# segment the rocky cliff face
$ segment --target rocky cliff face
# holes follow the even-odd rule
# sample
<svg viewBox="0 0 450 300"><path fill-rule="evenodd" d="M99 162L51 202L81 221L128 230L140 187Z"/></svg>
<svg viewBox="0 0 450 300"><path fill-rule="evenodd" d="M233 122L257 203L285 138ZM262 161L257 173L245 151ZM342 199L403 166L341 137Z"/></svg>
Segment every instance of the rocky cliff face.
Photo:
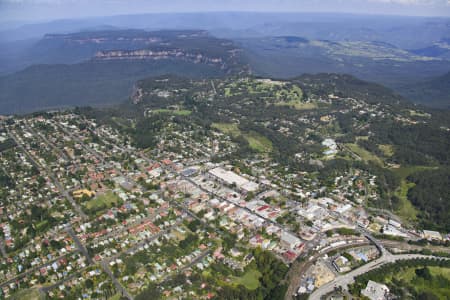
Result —
<svg viewBox="0 0 450 300"><path fill-rule="evenodd" d="M210 35L205 31L192 30L182 31L157 31L149 32L141 30L117 30L111 31L82 32L67 34L48 34L30 49L33 56L38 57L37 63L50 64L57 63L70 64L88 61L110 61L114 63L118 61L125 63L129 61L135 62L139 61L163 63L167 60L169 63L178 62L199 64L203 67L214 67L226 73L238 73L247 63L240 48L230 40L216 38Z"/></svg>
<svg viewBox="0 0 450 300"><path fill-rule="evenodd" d="M127 50L105 50L96 52L96 53L93 59L97 61L161 61L165 60L180 61L197 64L202 64L218 68L228 73L236 72L238 70L248 70L248 66L242 64L241 49L231 49L225 50L221 53L213 53L210 51L204 51L193 49L172 48L164 49L159 49L149 49Z"/></svg>
<svg viewBox="0 0 450 300"><path fill-rule="evenodd" d="M139 50L120 50L102 51L98 51L95 56L95 59L100 60L153 60L174 59L178 59L190 62L207 64L219 66L223 66L224 64L223 59L219 57L210 57L198 52L197 53L185 51L181 49L161 50L141 49Z"/></svg>

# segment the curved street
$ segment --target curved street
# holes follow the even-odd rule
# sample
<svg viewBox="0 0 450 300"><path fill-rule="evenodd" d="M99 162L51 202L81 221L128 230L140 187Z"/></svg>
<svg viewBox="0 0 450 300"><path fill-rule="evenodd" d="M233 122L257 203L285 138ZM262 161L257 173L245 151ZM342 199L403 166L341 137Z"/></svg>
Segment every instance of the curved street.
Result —
<svg viewBox="0 0 450 300"><path fill-rule="evenodd" d="M450 259L440 257L415 254L404 254L400 255L384 254L381 257L358 268L346 274L341 275L337 277L333 280L321 286L312 293L309 298L311 300L320 300L322 296L323 296L331 292L337 287L342 287L345 289L349 284L353 283L355 277L377 268L378 268L385 264L394 262L400 260L404 260L420 258L435 259Z"/></svg>

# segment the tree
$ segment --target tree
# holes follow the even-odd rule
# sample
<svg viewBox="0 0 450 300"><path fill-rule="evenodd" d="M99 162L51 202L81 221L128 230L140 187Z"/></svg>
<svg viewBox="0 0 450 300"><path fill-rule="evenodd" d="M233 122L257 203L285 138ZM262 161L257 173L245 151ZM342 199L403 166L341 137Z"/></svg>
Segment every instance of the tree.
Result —
<svg viewBox="0 0 450 300"><path fill-rule="evenodd" d="M432 276L430 271L428 267L422 267L424 268L419 268L415 270L415 272L416 276L420 277L426 280L431 280L432 278Z"/></svg>
<svg viewBox="0 0 450 300"><path fill-rule="evenodd" d="M91 289L94 287L94 283L90 278L86 280L85 283L86 288Z"/></svg>
<svg viewBox="0 0 450 300"><path fill-rule="evenodd" d="M428 292L423 292L418 295L418 300L439 300L439 297L438 297L434 294L432 292L426 291Z"/></svg>
<svg viewBox="0 0 450 300"><path fill-rule="evenodd" d="M134 298L136 300L150 300L148 299L156 300L161 299L161 293L157 287L156 285L150 283L147 288Z"/></svg>

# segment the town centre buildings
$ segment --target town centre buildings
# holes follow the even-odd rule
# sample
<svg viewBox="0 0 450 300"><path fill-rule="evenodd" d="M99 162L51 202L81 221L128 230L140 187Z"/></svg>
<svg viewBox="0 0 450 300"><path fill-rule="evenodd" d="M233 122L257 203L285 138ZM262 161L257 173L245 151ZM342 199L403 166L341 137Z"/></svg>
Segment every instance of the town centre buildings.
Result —
<svg viewBox="0 0 450 300"><path fill-rule="evenodd" d="M208 173L214 177L214 178L224 182L225 183L229 185L236 185L236 187L245 192L253 192L257 190L258 190L259 186L258 184L247 179L231 171L226 170L221 167L216 167L218 168L211 169Z"/></svg>

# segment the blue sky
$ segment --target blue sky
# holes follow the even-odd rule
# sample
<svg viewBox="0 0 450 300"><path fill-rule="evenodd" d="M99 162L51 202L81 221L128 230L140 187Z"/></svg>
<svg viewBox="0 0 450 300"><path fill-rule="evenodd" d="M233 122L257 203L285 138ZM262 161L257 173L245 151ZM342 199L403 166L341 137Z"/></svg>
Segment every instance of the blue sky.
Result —
<svg viewBox="0 0 450 300"><path fill-rule="evenodd" d="M269 11L274 12L279 11L302 12L340 12L374 14L416 15L429 16L450 16L450 0L0 0L0 20L5 21L30 21L99 16L105 16L121 14L168 12L228 11Z"/></svg>

